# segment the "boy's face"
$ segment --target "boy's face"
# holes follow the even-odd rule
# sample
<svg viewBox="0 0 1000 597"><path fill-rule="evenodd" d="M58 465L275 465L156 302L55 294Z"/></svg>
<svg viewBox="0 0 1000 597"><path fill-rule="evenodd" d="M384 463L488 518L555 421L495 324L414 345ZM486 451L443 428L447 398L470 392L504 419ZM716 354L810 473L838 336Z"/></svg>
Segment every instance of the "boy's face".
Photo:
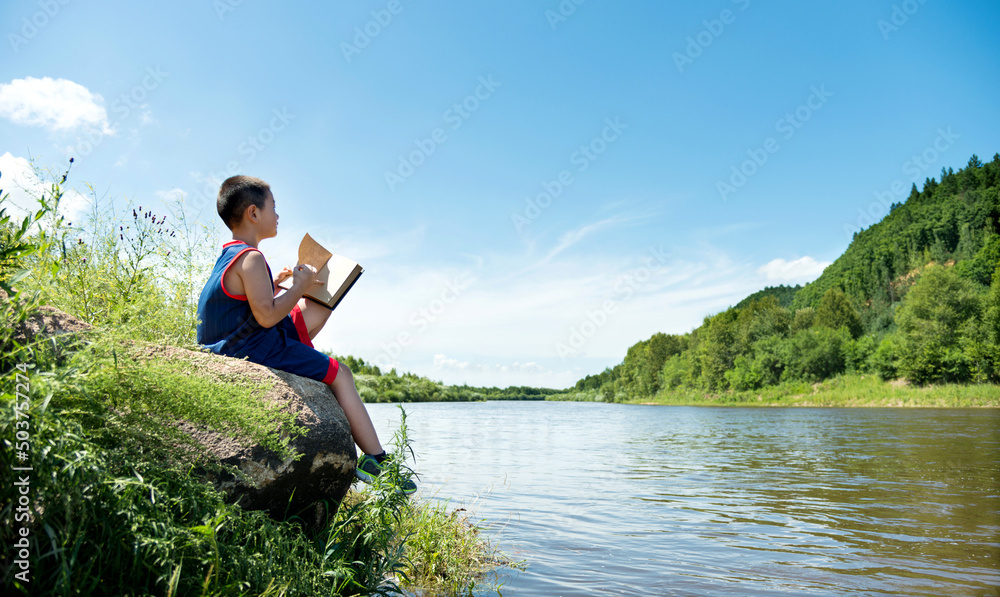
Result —
<svg viewBox="0 0 1000 597"><path fill-rule="evenodd" d="M264 204L264 208L260 211L261 217L261 224L264 230L269 233L263 238L271 238L276 237L277 233L278 217L275 206L273 195L269 192Z"/></svg>

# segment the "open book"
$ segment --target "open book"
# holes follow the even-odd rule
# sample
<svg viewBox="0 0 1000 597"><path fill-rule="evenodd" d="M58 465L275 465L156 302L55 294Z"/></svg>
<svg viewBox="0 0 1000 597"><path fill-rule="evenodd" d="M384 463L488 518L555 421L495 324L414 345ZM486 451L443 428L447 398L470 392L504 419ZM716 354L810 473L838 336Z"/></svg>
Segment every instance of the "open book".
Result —
<svg viewBox="0 0 1000 597"><path fill-rule="evenodd" d="M358 263L342 256L333 254L316 242L307 232L301 241L298 253L298 265L307 264L311 265L317 269L316 282L323 282L322 286L306 292L304 296L322 304L334 310L364 271ZM277 286L286 290L290 289L293 278L289 278Z"/></svg>

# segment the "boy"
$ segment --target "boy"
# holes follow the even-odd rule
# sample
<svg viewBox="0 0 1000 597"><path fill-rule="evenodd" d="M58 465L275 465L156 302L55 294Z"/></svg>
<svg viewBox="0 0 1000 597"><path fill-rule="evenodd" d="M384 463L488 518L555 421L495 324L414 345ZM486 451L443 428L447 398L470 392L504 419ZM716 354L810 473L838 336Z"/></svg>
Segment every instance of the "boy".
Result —
<svg viewBox="0 0 1000 597"><path fill-rule="evenodd" d="M352 374L346 366L316 350L311 341L324 326L332 311L318 302L310 302L302 295L316 283L317 270L308 264L284 269L273 280L269 266L257 247L262 240L276 237L278 221L274 199L268 184L262 180L247 176L233 176L222 182L217 201L217 211L234 238L222 245L222 252L200 296L198 308L197 342L218 354L240 358L323 382L329 386L348 419L354 441L364 453L358 462L356 476L366 482L381 474L386 457L369 416L356 390ZM278 297L275 286L290 277L294 280L291 287ZM408 494L416 491L416 485L408 480L401 489Z"/></svg>

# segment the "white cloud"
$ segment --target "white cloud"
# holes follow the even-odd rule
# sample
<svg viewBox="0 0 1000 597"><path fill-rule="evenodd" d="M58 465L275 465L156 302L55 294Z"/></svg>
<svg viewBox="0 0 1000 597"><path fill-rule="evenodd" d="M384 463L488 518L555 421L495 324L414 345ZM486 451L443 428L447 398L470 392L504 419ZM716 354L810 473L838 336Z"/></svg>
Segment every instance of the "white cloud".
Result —
<svg viewBox="0 0 1000 597"><path fill-rule="evenodd" d="M781 258L775 259L757 269L757 272L764 275L768 281L787 282L808 282L818 277L832 262L819 262L808 256L791 261L787 261Z"/></svg>
<svg viewBox="0 0 1000 597"><path fill-rule="evenodd" d="M12 218L19 220L30 213L37 211L40 205L36 198L50 193L50 185L39 178L28 159L14 156L8 152L0 156L0 186L3 190L3 194L9 194L9 199L3 203ZM77 222L84 211L91 208L90 202L82 195L73 189L64 187L64 193L60 201L59 211L70 222Z"/></svg>
<svg viewBox="0 0 1000 597"><path fill-rule="evenodd" d="M7 118L16 124L27 126L39 126L54 132L67 132L80 129L96 131L106 135L113 135L114 131L109 122L103 99L100 95L91 93L87 88L67 79L61 79L27 77L0 84L0 116Z"/></svg>

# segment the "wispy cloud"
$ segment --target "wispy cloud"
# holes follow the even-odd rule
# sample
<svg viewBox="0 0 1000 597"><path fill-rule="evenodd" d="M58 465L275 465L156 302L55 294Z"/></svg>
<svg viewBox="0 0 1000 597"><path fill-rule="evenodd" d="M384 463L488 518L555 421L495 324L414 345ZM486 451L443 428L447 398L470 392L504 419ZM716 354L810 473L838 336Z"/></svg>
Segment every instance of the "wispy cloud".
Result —
<svg viewBox="0 0 1000 597"><path fill-rule="evenodd" d="M513 275L520 276L526 273L543 267L549 264L553 258L579 243L587 237L600 231L613 228L617 226L632 223L644 219L644 216L629 216L617 215L612 217L586 224L578 228L563 233L554 247L547 252L541 259L518 271ZM530 241L529 248L532 253L537 245L537 241Z"/></svg>

